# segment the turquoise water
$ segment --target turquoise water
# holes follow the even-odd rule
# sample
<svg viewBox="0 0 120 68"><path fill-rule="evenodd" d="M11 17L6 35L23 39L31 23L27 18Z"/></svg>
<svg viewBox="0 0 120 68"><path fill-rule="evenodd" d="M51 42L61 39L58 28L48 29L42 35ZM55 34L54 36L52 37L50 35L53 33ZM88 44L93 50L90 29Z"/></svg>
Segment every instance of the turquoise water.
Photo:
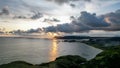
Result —
<svg viewBox="0 0 120 68"><path fill-rule="evenodd" d="M34 64L39 64L45 62L47 62L55 60L55 58L60 56L67 55L80 55L82 57L86 58L88 60L95 57L96 55L102 51L103 50L97 49L95 48L79 42L71 42L73 43L65 42L58 42L58 40L54 40L38 39L33 39L17 38L0 38L0 64L3 64L8 63L14 61L24 61Z"/></svg>

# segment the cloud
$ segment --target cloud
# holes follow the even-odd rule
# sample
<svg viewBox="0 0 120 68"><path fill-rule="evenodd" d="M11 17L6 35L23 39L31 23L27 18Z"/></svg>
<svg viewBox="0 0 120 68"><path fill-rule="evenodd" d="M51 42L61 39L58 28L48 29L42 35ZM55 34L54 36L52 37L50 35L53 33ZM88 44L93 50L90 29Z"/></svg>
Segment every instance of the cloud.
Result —
<svg viewBox="0 0 120 68"><path fill-rule="evenodd" d="M84 24L78 25L77 25L73 23L67 23L63 24L60 24L56 26L50 26L46 28L44 28L45 32L63 32L68 33L81 32L88 32L91 28L88 27L83 25Z"/></svg>
<svg viewBox="0 0 120 68"><path fill-rule="evenodd" d="M109 22L109 23L117 25L120 24L120 10L115 11L117 12L112 12L105 15L103 16L107 18L108 18Z"/></svg>
<svg viewBox="0 0 120 68"><path fill-rule="evenodd" d="M42 29L38 28L36 29L31 29L26 32L27 33L38 33L42 31Z"/></svg>
<svg viewBox="0 0 120 68"><path fill-rule="evenodd" d="M16 30L10 32L12 33L18 34L27 33L39 33L43 30L40 28L36 28L38 29L30 29L26 31L20 30Z"/></svg>
<svg viewBox="0 0 120 68"><path fill-rule="evenodd" d="M60 22L60 20L56 19L57 18L49 19L45 18L43 22Z"/></svg>
<svg viewBox="0 0 120 68"><path fill-rule="evenodd" d="M46 0L48 1L57 2L55 3L62 4L70 1L68 0Z"/></svg>
<svg viewBox="0 0 120 68"><path fill-rule="evenodd" d="M45 28L46 31L52 30L55 31L70 32L80 32L92 30L107 30L111 31L118 30L120 29L119 24L120 20L119 16L119 11L114 12L102 15L97 16L95 13L88 13L89 9L90 10L94 11L97 10L96 13L98 12L98 14L103 13L101 14L105 13L110 12L106 10L106 6L108 7L110 6L108 5L116 4L116 1L111 1L91 0L0 0L0 15L8 15L12 14L14 16L10 16L13 18L20 19L31 19L35 20L40 18L44 15L50 17L57 17L54 19L46 19L43 21L50 22L56 22L62 23L70 21L68 20L69 16L74 16L70 18L73 21L66 24L60 24L55 26L51 26L50 29ZM4 8L4 6L8 6L10 8ZM79 12L81 12L81 14L82 15L78 16ZM69 6L75 7L74 9ZM4 16L5 20L7 17ZM16 23L17 21L13 19ZM59 21L59 20L58 19L62 20L60 22ZM81 11L85 10L82 13ZM0 16L1 19L2 16ZM21 23L24 24L24 23L25 22ZM38 27L37 25L36 29ZM113 11L116 9L112 10ZM87 9L87 12L85 12L86 11ZM79 18L74 18L77 17ZM111 8L107 8L109 9ZM32 28L34 28L33 26ZM101 9L98 9L99 8ZM48 24L47 25L48 27ZM41 25L40 26L41 28Z"/></svg>
<svg viewBox="0 0 120 68"><path fill-rule="evenodd" d="M106 29L106 30L111 31L119 31L120 29L120 9L115 12L108 13L104 15L103 15L105 19L105 21L111 24L112 25L107 28Z"/></svg>
<svg viewBox="0 0 120 68"><path fill-rule="evenodd" d="M55 22L59 22L61 21L55 18L53 18L53 21Z"/></svg>
<svg viewBox="0 0 120 68"><path fill-rule="evenodd" d="M80 32L86 32L87 30L87 32L91 30L98 30L113 31L119 31L120 29L119 25L120 27L120 10L116 10L118 11L110 13L104 15L96 16L96 14L94 13L92 14L85 11L81 12L81 14L78 18L74 19L76 18L73 16L69 17L72 18L72 22L70 23L62 24L55 26L51 26L43 29L47 32L63 32L67 33ZM107 18L109 19L106 19Z"/></svg>
<svg viewBox="0 0 120 68"><path fill-rule="evenodd" d="M54 2L61 5L62 4L71 2L80 1L91 2L91 0L45 0L48 1Z"/></svg>
<svg viewBox="0 0 120 68"><path fill-rule="evenodd" d="M35 13L31 18L32 19L38 19L44 16L42 15L44 14L37 12L39 13Z"/></svg>
<svg viewBox="0 0 120 68"><path fill-rule="evenodd" d="M0 13L0 15L8 15L12 14L12 17L10 18L17 19L37 19L42 17L43 15L42 14L44 13L40 12L46 9L44 8L45 9L41 8L44 6L40 6L35 4L34 5L30 3L32 2L29 2L26 0L23 1L23 0L18 1L20 0L0 0L0 9L2 9Z"/></svg>
<svg viewBox="0 0 120 68"><path fill-rule="evenodd" d="M56 18L51 18L53 19L47 18L46 18L42 21L52 26L55 26L57 22L60 22L60 20Z"/></svg>
<svg viewBox="0 0 120 68"><path fill-rule="evenodd" d="M0 13L1 16L5 16L5 18L9 18L8 17L12 19L38 19L44 16L43 15L43 14L38 11L34 10L35 11L31 13L31 16L29 16L22 14L14 14L10 13L9 7L7 6L3 7L3 8Z"/></svg>
<svg viewBox="0 0 120 68"><path fill-rule="evenodd" d="M33 14L31 17L27 17L23 15L24 16L20 15L22 16L16 16L16 15L12 18L15 19L30 19L34 20L39 19L43 17L43 14L39 13L35 13L37 14Z"/></svg>
<svg viewBox="0 0 120 68"><path fill-rule="evenodd" d="M109 26L109 23L105 22L103 18L101 18L97 17L95 13L91 14L85 11L83 11L82 13L81 11L81 15L82 16L78 17L78 23L81 23L87 25L91 27L105 27Z"/></svg>
<svg viewBox="0 0 120 68"><path fill-rule="evenodd" d="M120 19L119 21L120 17L120 10L117 10L117 11L109 13L102 15L96 16L96 14L94 13L89 13L85 11L81 12L80 16L76 18L73 16L70 17L72 21L69 23L62 24L58 24L55 26L44 27L41 31L41 29L38 30L38 29L33 30L35 29L32 29L27 31L28 33L44 31L47 32L58 32L71 33L78 32L76 33L83 32L88 32L92 30L96 30L111 31L120 31ZM44 20L47 22L48 20L49 22L49 19ZM50 21L52 21L55 19L51 20L51 18Z"/></svg>
<svg viewBox="0 0 120 68"><path fill-rule="evenodd" d="M8 6L4 6L6 7L3 7L2 12L1 10L0 15L9 15L10 14Z"/></svg>
<svg viewBox="0 0 120 68"><path fill-rule="evenodd" d="M76 8L76 5L71 3L70 6L74 8L75 6Z"/></svg>
<svg viewBox="0 0 120 68"><path fill-rule="evenodd" d="M0 0L0 9L6 6L8 6L10 11L12 12L10 13L15 13L16 15L16 13L20 14L24 11L26 10L22 10L24 9L28 10L27 7L24 6L22 1L16 0ZM16 8L16 6L17 6L17 7ZM27 12L28 11L26 11L26 12Z"/></svg>
<svg viewBox="0 0 120 68"><path fill-rule="evenodd" d="M91 2L93 0L85 0L83 1Z"/></svg>

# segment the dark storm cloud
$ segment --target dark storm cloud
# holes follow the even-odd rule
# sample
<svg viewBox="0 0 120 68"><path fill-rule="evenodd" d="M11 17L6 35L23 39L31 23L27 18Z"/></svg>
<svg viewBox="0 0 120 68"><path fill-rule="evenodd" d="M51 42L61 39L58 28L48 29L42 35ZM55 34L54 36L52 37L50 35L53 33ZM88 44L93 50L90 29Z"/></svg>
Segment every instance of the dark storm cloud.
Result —
<svg viewBox="0 0 120 68"><path fill-rule="evenodd" d="M81 15L77 18L76 18L73 16L69 17L73 20L72 21L71 23L62 24L55 26L51 26L43 29L47 32L59 32L57 31L62 32L70 33L75 32L84 32L92 30L98 30L113 31L119 31L120 29L120 10L116 10L118 11L110 13L104 15L96 16L96 14L94 13L92 14L85 11L81 12Z"/></svg>
<svg viewBox="0 0 120 68"><path fill-rule="evenodd" d="M104 30L113 31L119 31L120 29L120 9L115 12L113 12L103 15L104 19L105 17L106 22L110 23L112 25L107 28Z"/></svg>
<svg viewBox="0 0 120 68"><path fill-rule="evenodd" d="M45 28L45 31L48 32L59 32L57 31L62 32L70 33L75 31L73 27L73 24L69 24L68 23L59 25L55 26L52 26Z"/></svg>
<svg viewBox="0 0 120 68"><path fill-rule="evenodd" d="M45 28L44 27L45 32L63 32L67 33L80 32L86 32L91 28L87 27L83 26L85 25L82 26L76 25L72 23L68 24L70 23L65 23L67 24L60 24L56 26L52 26Z"/></svg>
<svg viewBox="0 0 120 68"><path fill-rule="evenodd" d="M91 27L106 27L110 25L106 22L105 22L103 18L101 18L97 17L95 13L91 14L85 11L83 11L82 13L81 11L81 15L78 19L78 22L81 23L82 23Z"/></svg>

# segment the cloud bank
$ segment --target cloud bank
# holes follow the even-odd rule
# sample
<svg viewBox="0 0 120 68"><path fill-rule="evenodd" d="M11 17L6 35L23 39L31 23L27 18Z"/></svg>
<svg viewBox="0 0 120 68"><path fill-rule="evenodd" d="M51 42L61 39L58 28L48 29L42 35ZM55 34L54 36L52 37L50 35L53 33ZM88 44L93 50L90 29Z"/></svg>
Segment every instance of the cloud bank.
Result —
<svg viewBox="0 0 120 68"><path fill-rule="evenodd" d="M120 27L120 10L117 10L117 11L110 13L108 13L104 15L96 16L96 14L94 13L92 14L85 11L81 12L81 15L77 18L75 19L74 17L74 20L72 15L72 19L73 19L71 23L61 24L56 25L58 26L51 26L43 29L47 32L63 32L67 33L80 32L84 32L92 30L98 30L113 31L119 31L120 29L119 25Z"/></svg>

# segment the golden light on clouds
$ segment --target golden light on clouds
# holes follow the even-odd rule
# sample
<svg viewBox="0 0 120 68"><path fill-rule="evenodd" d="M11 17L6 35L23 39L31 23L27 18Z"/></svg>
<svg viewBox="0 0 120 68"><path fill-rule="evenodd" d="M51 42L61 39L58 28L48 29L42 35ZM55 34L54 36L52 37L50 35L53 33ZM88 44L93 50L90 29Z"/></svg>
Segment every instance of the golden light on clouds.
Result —
<svg viewBox="0 0 120 68"><path fill-rule="evenodd" d="M55 36L58 36L58 34L54 32L48 32L47 35L49 39L54 39Z"/></svg>
<svg viewBox="0 0 120 68"><path fill-rule="evenodd" d="M104 19L107 23L111 23L111 20L110 22L109 17L107 17Z"/></svg>

